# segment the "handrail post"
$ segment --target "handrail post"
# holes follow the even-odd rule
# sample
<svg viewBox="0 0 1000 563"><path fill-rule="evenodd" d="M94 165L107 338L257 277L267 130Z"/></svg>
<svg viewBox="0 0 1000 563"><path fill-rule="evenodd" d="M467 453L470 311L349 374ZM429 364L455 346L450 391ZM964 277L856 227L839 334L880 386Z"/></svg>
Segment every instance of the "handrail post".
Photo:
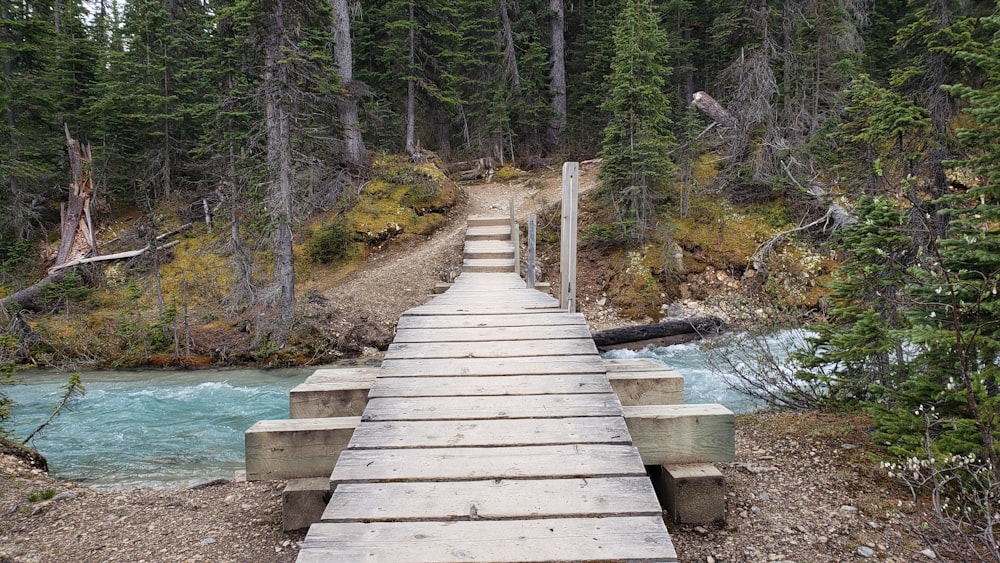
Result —
<svg viewBox="0 0 1000 563"><path fill-rule="evenodd" d="M562 207L560 243L561 241L560 266L561 279L560 288L560 308L564 309L571 313L576 312L576 262L577 240L577 210L579 183L579 162L565 162L563 166L562 179Z"/></svg>
<svg viewBox="0 0 1000 563"><path fill-rule="evenodd" d="M520 275L520 253L519 228L516 220L514 199L512 197L509 201L511 232L511 239L513 243L514 257L514 261L513 270L515 274Z"/></svg>
<svg viewBox="0 0 1000 563"><path fill-rule="evenodd" d="M536 244L537 218L535 214L529 215L528 228L527 255L526 274L527 281L526 284L527 288L534 289L536 284Z"/></svg>

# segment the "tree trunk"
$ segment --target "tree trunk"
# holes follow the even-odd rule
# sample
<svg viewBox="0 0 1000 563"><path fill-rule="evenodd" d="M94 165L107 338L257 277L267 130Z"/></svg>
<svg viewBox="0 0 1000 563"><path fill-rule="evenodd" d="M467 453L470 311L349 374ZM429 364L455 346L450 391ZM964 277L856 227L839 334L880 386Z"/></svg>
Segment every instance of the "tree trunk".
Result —
<svg viewBox="0 0 1000 563"><path fill-rule="evenodd" d="M267 126L267 157L271 179L272 219L275 227L274 242L274 278L279 290L280 320L287 322L293 320L295 313L294 275L292 239L292 164L289 111L285 100L289 79L287 65L282 62L282 49L285 39L283 0L274 0L269 14L267 35L265 41L265 110Z"/></svg>
<svg viewBox="0 0 1000 563"><path fill-rule="evenodd" d="M63 219L60 244L55 262L55 266L80 258L91 252L97 254L97 248L90 209L91 201L94 195L94 188L91 176L91 154L89 145L81 144L70 136L68 126L65 127L67 148L72 175L67 206Z"/></svg>
<svg viewBox="0 0 1000 563"><path fill-rule="evenodd" d="M407 87L405 137L405 150L412 158L418 151L415 139L415 96L415 82L411 77L407 82ZM409 19L408 42L409 55L408 59L409 67L409 72L412 73L415 65L415 29L414 0L411 0L409 4Z"/></svg>
<svg viewBox="0 0 1000 563"><path fill-rule="evenodd" d="M707 115L714 121L721 126L730 129L735 130L738 124L736 119L732 114L710 95L702 91L694 92L691 104Z"/></svg>
<svg viewBox="0 0 1000 563"><path fill-rule="evenodd" d="M717 334L726 326L723 321L717 317L695 317L689 319L634 326L601 331L591 334L595 343L599 348L604 348L634 342L690 334L698 336Z"/></svg>
<svg viewBox="0 0 1000 563"><path fill-rule="evenodd" d="M504 58L507 65L507 69L511 82L512 91L515 95L519 95L521 90L521 81L518 68L516 51L510 18L508 12L508 5L506 0L500 0L500 5L499 7L505 43L505 49Z"/></svg>
<svg viewBox="0 0 1000 563"><path fill-rule="evenodd" d="M565 61L564 10L563 0L550 0L550 10L552 14L550 23L552 50L551 55L550 86L552 98L551 105L554 117L550 120L547 133L547 138L551 147L558 147L562 131L565 127L567 119L567 95Z"/></svg>
<svg viewBox="0 0 1000 563"><path fill-rule="evenodd" d="M352 47L350 29L350 13L347 0L332 0L333 13L334 19L333 34L335 43L334 53L341 81L341 85L345 87L346 97L339 105L341 123L344 129L345 141L345 151L344 158L351 166L360 167L368 163L359 122L357 100L348 87L353 80Z"/></svg>

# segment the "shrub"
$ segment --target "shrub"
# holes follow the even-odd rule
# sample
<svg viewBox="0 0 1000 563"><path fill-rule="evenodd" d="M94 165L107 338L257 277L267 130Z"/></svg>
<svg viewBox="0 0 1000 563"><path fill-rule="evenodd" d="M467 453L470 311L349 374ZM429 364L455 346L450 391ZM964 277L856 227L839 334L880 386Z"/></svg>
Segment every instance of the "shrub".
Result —
<svg viewBox="0 0 1000 563"><path fill-rule="evenodd" d="M346 259L351 255L352 245L354 241L353 234L346 221L339 219L322 226L306 243L306 250L311 259L316 262L328 264Z"/></svg>

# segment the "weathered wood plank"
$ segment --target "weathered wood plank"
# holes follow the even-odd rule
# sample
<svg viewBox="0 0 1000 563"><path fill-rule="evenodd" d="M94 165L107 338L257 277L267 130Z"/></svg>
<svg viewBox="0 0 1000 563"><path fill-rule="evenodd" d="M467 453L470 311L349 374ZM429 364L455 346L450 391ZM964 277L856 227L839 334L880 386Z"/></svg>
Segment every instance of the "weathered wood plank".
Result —
<svg viewBox="0 0 1000 563"><path fill-rule="evenodd" d="M381 377L372 386L367 398L388 397L474 396L479 395L530 395L584 393L612 393L612 387L605 376L600 374L569 374L567 375L524 375L458 377Z"/></svg>
<svg viewBox="0 0 1000 563"><path fill-rule="evenodd" d="M510 306L501 304L492 303L486 306L458 305L445 305L439 306L432 304L415 307L410 309L403 313L404 316L426 316L449 315L489 315L562 312L557 303L534 306Z"/></svg>
<svg viewBox="0 0 1000 563"><path fill-rule="evenodd" d="M578 338L576 339L541 340L531 340L504 342L461 342L439 343L394 343L389 346L385 357L395 359L474 358L532 357L549 356L566 356L588 354L596 354L597 350L592 340L588 338Z"/></svg>
<svg viewBox="0 0 1000 563"><path fill-rule="evenodd" d="M558 326L569 325L587 325L582 314L572 314L561 312L543 312L528 314L482 315L412 316L401 316L396 330L409 329L477 328L490 327Z"/></svg>
<svg viewBox="0 0 1000 563"><path fill-rule="evenodd" d="M576 418L501 420L365 422L357 427L348 447L358 449L518 446L582 443L627 445L631 443L624 420L619 417L584 417Z"/></svg>
<svg viewBox="0 0 1000 563"><path fill-rule="evenodd" d="M357 382L361 383L369 381L373 379L378 371L378 367L366 367L362 368L318 368L303 383L348 382Z"/></svg>
<svg viewBox="0 0 1000 563"><path fill-rule="evenodd" d="M497 396L435 397L410 397L376 398L370 399L362 417L362 421L419 420L453 420L574 417L589 416L622 416L620 402L613 393L600 394Z"/></svg>
<svg viewBox="0 0 1000 563"><path fill-rule="evenodd" d="M662 369L658 371L624 372L609 372L607 376L614 391L623 405L633 406L642 405L659 405L682 404L684 393L684 378L678 373L670 370Z"/></svg>
<svg viewBox="0 0 1000 563"><path fill-rule="evenodd" d="M331 477L333 483L359 482L467 480L529 478L558 478L645 475L645 469L636 449L630 446L593 444L532 446L407 449L347 449L342 452Z"/></svg>
<svg viewBox="0 0 1000 563"><path fill-rule="evenodd" d="M359 417L286 420L260 420L245 432L245 455L248 480L277 480L328 476L332 470L339 452L347 447L355 428L361 422Z"/></svg>
<svg viewBox="0 0 1000 563"><path fill-rule="evenodd" d="M650 480L645 477L624 477L618 478L442 482L356 484L340 484L321 518L325 522L429 520L463 520L556 517L568 516L579 517L630 515L658 516L662 513Z"/></svg>
<svg viewBox="0 0 1000 563"><path fill-rule="evenodd" d="M386 358L382 363L380 375L388 377L428 376L532 375L595 373L604 373L604 365L598 355L584 355L562 356L557 358L545 357L479 358L419 359Z"/></svg>
<svg viewBox="0 0 1000 563"><path fill-rule="evenodd" d="M671 369L661 362L651 358L632 358L628 359L603 359L607 373L624 372L660 371Z"/></svg>
<svg viewBox="0 0 1000 563"><path fill-rule="evenodd" d="M546 340L577 338L589 338L589 328L585 325L563 325L557 326L483 327L467 328L409 329L398 329L393 343L452 342L478 342L501 341Z"/></svg>
<svg viewBox="0 0 1000 563"><path fill-rule="evenodd" d="M292 389L289 394L289 417L293 419L308 418L352 416L360 416L365 409L368 399L369 389L374 382L374 377L366 382L344 381L321 383L303 383Z"/></svg>
<svg viewBox="0 0 1000 563"><path fill-rule="evenodd" d="M734 459L735 449L734 415L730 410L719 404L686 404L684 405L644 406L624 407L626 422L634 443L639 450L646 465L729 462Z"/></svg>
<svg viewBox="0 0 1000 563"><path fill-rule="evenodd" d="M627 561L635 563L677 561L676 553L661 516L637 516L631 517L435 522L325 523L313 525L302 544L297 561L301 563L327 563L331 561L366 561L420 563L441 563L474 561L505 562L564 562Z"/></svg>

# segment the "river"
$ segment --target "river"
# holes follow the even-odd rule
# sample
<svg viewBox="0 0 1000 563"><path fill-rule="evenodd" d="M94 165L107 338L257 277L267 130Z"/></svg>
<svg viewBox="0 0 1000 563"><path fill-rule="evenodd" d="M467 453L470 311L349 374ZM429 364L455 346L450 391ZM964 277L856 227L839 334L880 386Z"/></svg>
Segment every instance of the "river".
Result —
<svg viewBox="0 0 1000 563"><path fill-rule="evenodd" d="M288 392L313 372L314 368L285 370L165 371L105 371L81 373L87 392L54 420L31 444L48 458L52 475L102 488L179 487L220 478L232 479L236 471L244 467L244 431L258 420L288 418ZM721 403L737 413L752 410L758 405L725 384L730 375L712 369L699 343L690 343L637 352L618 350L604 355L611 358L648 357L656 359L685 375L685 401L689 403ZM60 398L67 374L28 372L23 377L25 384L8 387L8 394L15 400L13 436L21 439L46 419Z"/></svg>

